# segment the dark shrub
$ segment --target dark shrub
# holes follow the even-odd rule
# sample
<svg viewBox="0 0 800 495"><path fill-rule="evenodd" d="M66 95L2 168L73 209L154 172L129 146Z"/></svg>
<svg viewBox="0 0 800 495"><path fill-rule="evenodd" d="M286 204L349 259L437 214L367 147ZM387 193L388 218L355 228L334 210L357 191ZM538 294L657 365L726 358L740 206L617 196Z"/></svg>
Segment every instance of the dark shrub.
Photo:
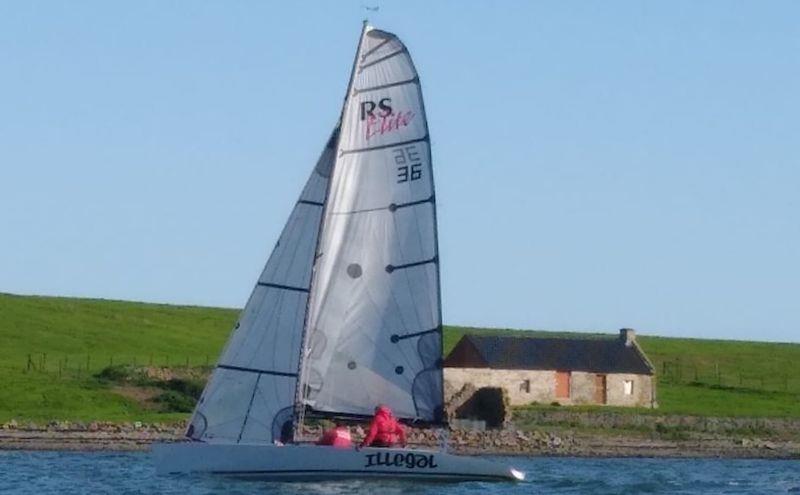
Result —
<svg viewBox="0 0 800 495"><path fill-rule="evenodd" d="M161 405L162 412L192 412L196 401L193 398L176 391L171 390L162 393L153 400Z"/></svg>

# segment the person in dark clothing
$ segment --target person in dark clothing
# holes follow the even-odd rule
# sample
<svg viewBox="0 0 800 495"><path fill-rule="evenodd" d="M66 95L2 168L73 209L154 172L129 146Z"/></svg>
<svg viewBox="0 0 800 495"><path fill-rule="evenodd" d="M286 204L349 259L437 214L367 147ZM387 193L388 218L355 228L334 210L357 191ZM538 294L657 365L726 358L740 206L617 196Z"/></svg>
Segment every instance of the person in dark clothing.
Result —
<svg viewBox="0 0 800 495"><path fill-rule="evenodd" d="M391 409L383 404L375 408L375 415L370 426L368 433L361 445L363 447L394 447L398 445L405 447L406 443L405 429L393 415Z"/></svg>

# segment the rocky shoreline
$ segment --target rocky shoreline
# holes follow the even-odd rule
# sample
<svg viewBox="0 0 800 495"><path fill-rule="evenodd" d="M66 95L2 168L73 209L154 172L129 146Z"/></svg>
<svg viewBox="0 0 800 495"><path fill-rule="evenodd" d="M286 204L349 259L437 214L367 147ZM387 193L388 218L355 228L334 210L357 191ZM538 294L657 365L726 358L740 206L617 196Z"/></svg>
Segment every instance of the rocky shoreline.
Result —
<svg viewBox="0 0 800 495"><path fill-rule="evenodd" d="M607 431L598 432L539 430L526 431L506 429L485 431L469 430L450 430L447 447L451 452L474 455L483 454L502 455L593 457L728 458L800 459L800 442L793 440L715 435L693 435L689 438L673 439L658 438ZM43 425L32 423L20 424L10 422L0 426L0 450L120 451L147 451L152 443L183 441L184 424L157 424L96 422L88 423L66 422L53 422ZM409 443L414 446L436 448L441 444L441 440L433 431L412 429L409 433ZM304 436L315 439L320 433L316 428L308 428ZM355 439L363 438L363 428L357 426L352 428Z"/></svg>

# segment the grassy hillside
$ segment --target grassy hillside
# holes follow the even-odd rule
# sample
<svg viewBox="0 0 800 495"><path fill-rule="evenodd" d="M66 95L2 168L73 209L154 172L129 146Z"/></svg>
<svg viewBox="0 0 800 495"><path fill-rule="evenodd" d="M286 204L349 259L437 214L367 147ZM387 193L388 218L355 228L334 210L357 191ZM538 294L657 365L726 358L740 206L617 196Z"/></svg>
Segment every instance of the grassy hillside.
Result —
<svg viewBox="0 0 800 495"><path fill-rule="evenodd" d="M167 420L179 418L185 415L162 414L144 409L133 400L124 398L92 376L111 364L132 363L160 366L190 365L195 366L215 362L239 311L228 309L187 307L100 300L0 295L0 392L0 421L16 418L39 420L60 419L88 420L97 419L122 420Z"/></svg>
<svg viewBox="0 0 800 495"><path fill-rule="evenodd" d="M215 362L239 311L230 309L189 307L100 300L0 295L0 411L0 421L11 419L35 420L66 419L87 421L95 419L156 421L183 418L185 414L160 412L158 408L121 391L119 386L95 376L110 365L130 364L172 368L199 367ZM640 336L639 341L659 371L659 412L718 415L800 416L800 345L750 342L700 340ZM464 333L516 333L520 330L485 329L446 327L444 336L446 353ZM563 333L530 331L535 334L548 336L569 335ZM607 336L594 334L597 339Z"/></svg>

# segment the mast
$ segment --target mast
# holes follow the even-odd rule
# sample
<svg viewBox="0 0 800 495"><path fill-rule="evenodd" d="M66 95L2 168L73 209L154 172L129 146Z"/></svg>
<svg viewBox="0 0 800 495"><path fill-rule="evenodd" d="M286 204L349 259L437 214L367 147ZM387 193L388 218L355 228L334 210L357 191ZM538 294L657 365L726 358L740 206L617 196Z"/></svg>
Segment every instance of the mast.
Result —
<svg viewBox="0 0 800 495"><path fill-rule="evenodd" d="M321 220L319 224L312 268L311 283L309 289L309 296L306 303L298 364L298 370L295 394L293 433L293 439L296 443L301 438L305 414L305 406L303 402L305 357L308 338L309 311L313 286L314 274L320 254L320 239L325 221L329 199L331 181L328 181L325 194L325 199L323 203ZM346 93L340 113L335 139L334 152L338 153L341 136L341 125L348 102L351 96L352 87L364 37L368 26L368 21L364 18L362 28L352 65ZM330 173L331 178L335 172L335 158Z"/></svg>

